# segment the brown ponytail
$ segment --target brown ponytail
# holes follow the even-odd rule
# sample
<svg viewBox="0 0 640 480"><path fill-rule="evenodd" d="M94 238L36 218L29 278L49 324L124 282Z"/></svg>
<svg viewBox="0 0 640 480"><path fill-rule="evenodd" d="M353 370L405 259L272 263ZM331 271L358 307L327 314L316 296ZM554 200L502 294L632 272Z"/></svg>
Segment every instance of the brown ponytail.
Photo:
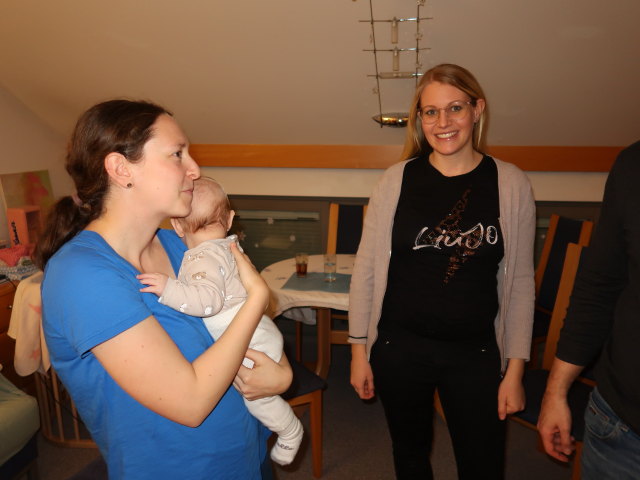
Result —
<svg viewBox="0 0 640 480"><path fill-rule="evenodd" d="M104 206L104 201L109 189L109 179L104 167L104 160L109 153L117 152L123 155L132 163L141 160L144 146L153 134L153 124L161 114L172 114L160 106L145 101L111 100L93 106L82 115L76 125L69 144L66 160L66 170L73 179L77 192L74 197L68 196L59 200L51 210L46 220L44 230L39 237L34 256L35 263L42 269L60 247L102 214Z"/></svg>

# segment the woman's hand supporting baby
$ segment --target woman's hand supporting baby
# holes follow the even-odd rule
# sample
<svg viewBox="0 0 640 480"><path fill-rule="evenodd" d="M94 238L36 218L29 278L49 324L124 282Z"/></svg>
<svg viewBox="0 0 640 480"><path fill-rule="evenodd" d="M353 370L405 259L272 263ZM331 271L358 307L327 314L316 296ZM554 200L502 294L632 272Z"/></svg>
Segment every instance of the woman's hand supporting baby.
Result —
<svg viewBox="0 0 640 480"><path fill-rule="evenodd" d="M258 306L262 305L261 313L265 311L268 305L269 299L269 288L264 280L252 263L247 255L240 251L236 242L230 244L231 250L236 262L241 281L249 296Z"/></svg>

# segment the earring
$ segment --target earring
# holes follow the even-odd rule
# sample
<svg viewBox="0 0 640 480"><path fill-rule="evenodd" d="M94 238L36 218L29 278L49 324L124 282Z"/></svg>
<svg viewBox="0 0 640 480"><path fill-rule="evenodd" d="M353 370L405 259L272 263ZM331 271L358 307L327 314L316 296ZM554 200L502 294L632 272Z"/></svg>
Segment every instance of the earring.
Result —
<svg viewBox="0 0 640 480"><path fill-rule="evenodd" d="M132 188L133 184L131 183L127 183L126 186L127 189Z"/></svg>

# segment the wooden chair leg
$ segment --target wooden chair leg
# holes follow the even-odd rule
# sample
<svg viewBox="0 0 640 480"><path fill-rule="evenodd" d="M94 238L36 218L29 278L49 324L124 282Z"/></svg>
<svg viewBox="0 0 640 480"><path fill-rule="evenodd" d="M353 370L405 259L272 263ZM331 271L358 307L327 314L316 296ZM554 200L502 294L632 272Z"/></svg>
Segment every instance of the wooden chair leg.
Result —
<svg viewBox="0 0 640 480"><path fill-rule="evenodd" d="M312 454L312 470L314 478L320 478L322 475L322 442L323 438L322 417L322 391L319 390L313 393L313 399L310 408L310 420L312 436L311 440Z"/></svg>
<svg viewBox="0 0 640 480"><path fill-rule="evenodd" d="M435 410L444 421L446 422L446 420L442 406L437 389L434 395L434 406Z"/></svg>
<svg viewBox="0 0 640 480"><path fill-rule="evenodd" d="M30 480L39 480L39 473L38 469L37 460L34 460L28 469L27 474L27 479Z"/></svg>
<svg viewBox="0 0 640 480"><path fill-rule="evenodd" d="M581 480L581 457L583 446L583 442L576 442L576 448L573 460L572 471L572 480Z"/></svg>
<svg viewBox="0 0 640 480"><path fill-rule="evenodd" d="M541 359L540 351L543 345L546 341L546 336L544 337L539 337L532 339L531 347L530 360L527 365L527 369L537 369L541 368Z"/></svg>
<svg viewBox="0 0 640 480"><path fill-rule="evenodd" d="M295 349L295 357L296 361L301 362L302 350L302 323L296 320L295 325L296 344Z"/></svg>

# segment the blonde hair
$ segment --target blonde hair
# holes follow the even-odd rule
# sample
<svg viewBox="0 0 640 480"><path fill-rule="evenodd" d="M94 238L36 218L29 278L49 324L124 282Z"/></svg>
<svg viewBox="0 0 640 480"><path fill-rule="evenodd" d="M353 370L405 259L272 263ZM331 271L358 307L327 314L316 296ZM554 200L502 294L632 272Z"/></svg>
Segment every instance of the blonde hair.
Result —
<svg viewBox="0 0 640 480"><path fill-rule="evenodd" d="M468 95L473 106L482 98L485 102L485 107L477 122L474 126L472 140L474 150L482 152L485 148L485 134L488 123L488 109L484 93L478 81L466 68L453 64L440 64L428 70L422 77L416 89L410 108L406 137L402 157L403 161L433 150L424 135L418 115L420 107L420 98L426 86L432 83L437 82L453 86Z"/></svg>
<svg viewBox="0 0 640 480"><path fill-rule="evenodd" d="M202 176L194 181L194 194L193 198L194 202L192 210L190 214L183 218L176 218L185 232L193 233L210 225L221 224L226 231L231 210L231 206L225 191L219 183L210 177Z"/></svg>

